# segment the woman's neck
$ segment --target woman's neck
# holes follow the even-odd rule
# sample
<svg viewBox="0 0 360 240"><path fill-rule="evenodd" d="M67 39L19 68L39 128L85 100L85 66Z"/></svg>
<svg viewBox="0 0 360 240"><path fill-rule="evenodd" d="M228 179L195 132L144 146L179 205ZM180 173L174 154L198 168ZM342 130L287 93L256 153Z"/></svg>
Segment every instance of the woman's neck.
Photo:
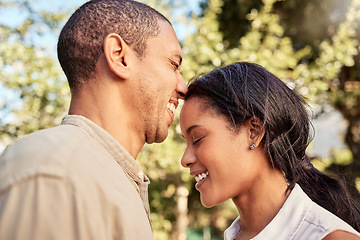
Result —
<svg viewBox="0 0 360 240"><path fill-rule="evenodd" d="M269 174L264 174L254 185L249 192L243 194L233 199L233 201L237 208L241 219L241 230L236 239L248 239L253 237L260 233L271 221L276 215L286 200L290 192L285 193L288 186L282 173L278 170L273 169L267 173Z"/></svg>

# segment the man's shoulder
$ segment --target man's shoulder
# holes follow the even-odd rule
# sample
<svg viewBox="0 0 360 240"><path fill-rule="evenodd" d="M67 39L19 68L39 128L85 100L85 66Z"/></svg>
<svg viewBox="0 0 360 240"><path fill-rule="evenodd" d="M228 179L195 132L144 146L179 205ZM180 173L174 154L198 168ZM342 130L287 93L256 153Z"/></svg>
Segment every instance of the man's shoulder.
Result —
<svg viewBox="0 0 360 240"><path fill-rule="evenodd" d="M76 145L85 144L84 142L86 135L74 127L61 125L59 126L38 131L28 135L12 144L6 148L0 157L0 183L16 181L40 175L47 176L54 176L61 177L65 175L68 167L72 160L71 155L76 147Z"/></svg>
<svg viewBox="0 0 360 240"><path fill-rule="evenodd" d="M80 132L75 127L71 126L65 126L61 125L52 128L40 130L36 132L30 134L10 145L6 148L0 157L0 161L20 161L19 163L24 160L26 163L32 159L39 159L44 158L49 159L49 157L56 155L56 153L66 147L73 146L76 141L82 142L85 137L85 135Z"/></svg>
<svg viewBox="0 0 360 240"><path fill-rule="evenodd" d="M111 154L104 145L95 138L88 132L82 128L74 125L61 125L56 127L38 131L31 134L23 138L6 148L0 158L0 185L5 182L12 183L39 176L43 178L49 177L74 181L78 184L86 183L96 185L101 183L110 178L116 182L115 175L117 180L122 179L123 183L129 181L122 169Z"/></svg>

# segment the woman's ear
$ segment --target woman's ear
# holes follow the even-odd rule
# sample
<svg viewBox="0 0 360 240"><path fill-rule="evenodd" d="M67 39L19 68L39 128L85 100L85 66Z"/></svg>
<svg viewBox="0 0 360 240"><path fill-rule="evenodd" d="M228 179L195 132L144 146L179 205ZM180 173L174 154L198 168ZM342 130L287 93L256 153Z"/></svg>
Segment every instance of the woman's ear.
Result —
<svg viewBox="0 0 360 240"><path fill-rule="evenodd" d="M262 122L259 118L255 117L252 117L252 118L248 120L248 124L250 132L250 140L251 144L255 144L255 146L258 146L262 140L265 134L265 130Z"/></svg>
<svg viewBox="0 0 360 240"><path fill-rule="evenodd" d="M103 44L104 54L108 65L110 70L115 74L121 78L123 79L127 79L130 75L127 62L127 55L129 47L122 38L118 34L114 33L109 33L106 37Z"/></svg>

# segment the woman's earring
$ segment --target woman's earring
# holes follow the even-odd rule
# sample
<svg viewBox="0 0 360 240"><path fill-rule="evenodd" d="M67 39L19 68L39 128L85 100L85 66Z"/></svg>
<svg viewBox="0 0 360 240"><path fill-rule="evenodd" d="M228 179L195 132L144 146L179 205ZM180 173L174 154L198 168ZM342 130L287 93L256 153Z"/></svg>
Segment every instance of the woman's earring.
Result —
<svg viewBox="0 0 360 240"><path fill-rule="evenodd" d="M255 144L252 144L249 146L251 150L252 150L256 148Z"/></svg>

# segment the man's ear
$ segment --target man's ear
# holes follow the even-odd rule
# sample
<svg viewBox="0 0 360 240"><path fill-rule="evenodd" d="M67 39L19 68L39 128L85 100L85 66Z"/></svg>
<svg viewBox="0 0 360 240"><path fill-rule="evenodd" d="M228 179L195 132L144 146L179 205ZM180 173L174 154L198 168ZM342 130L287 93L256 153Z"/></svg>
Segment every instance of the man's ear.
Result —
<svg viewBox="0 0 360 240"><path fill-rule="evenodd" d="M250 132L250 138L251 144L255 144L255 146L258 146L262 140L265 134L265 129L264 129L262 121L258 118L256 117L252 117L252 118L248 120L248 124Z"/></svg>
<svg viewBox="0 0 360 240"><path fill-rule="evenodd" d="M127 79L130 75L127 62L127 54L129 47L125 42L118 34L114 33L109 33L106 37L104 41L103 50L104 48L104 54L110 70L115 74L121 78L123 79Z"/></svg>

